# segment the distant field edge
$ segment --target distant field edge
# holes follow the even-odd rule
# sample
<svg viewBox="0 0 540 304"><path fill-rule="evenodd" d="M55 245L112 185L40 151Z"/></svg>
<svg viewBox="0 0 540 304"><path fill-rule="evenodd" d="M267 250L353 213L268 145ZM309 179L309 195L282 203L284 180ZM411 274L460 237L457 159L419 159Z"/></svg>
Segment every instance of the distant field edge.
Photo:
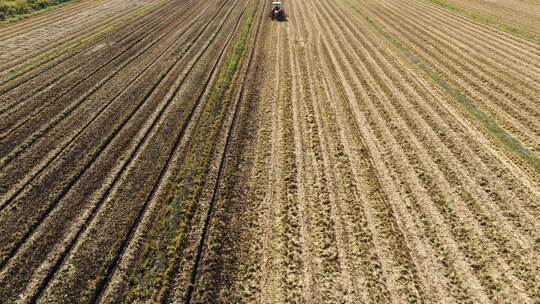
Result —
<svg viewBox="0 0 540 304"><path fill-rule="evenodd" d="M426 78L434 83L450 96L458 102L462 109L490 134L493 138L498 140L506 149L523 160L527 164L537 173L540 173L540 160L538 156L507 131L496 123L493 119L474 105L472 101L456 88L451 85L448 81L434 71L423 61L416 55L402 44L398 38L386 31L365 14L350 0L344 0L353 10L357 14L365 19L369 25L399 51L425 74Z"/></svg>
<svg viewBox="0 0 540 304"><path fill-rule="evenodd" d="M0 26L11 23L37 15L42 14L51 10L82 1L83 0L0 0Z"/></svg>
<svg viewBox="0 0 540 304"><path fill-rule="evenodd" d="M458 14L464 16L473 20L492 27L510 34L529 40L533 42L540 43L540 36L527 30L517 26L511 25L507 23L499 21L476 12L470 11L460 7L454 5L444 0L421 0L423 1L440 7L444 9Z"/></svg>

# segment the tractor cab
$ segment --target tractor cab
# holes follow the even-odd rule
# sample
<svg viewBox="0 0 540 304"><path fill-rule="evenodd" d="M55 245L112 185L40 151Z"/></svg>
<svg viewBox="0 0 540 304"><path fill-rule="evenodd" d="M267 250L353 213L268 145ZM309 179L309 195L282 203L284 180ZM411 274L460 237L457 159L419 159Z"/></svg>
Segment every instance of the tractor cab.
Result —
<svg viewBox="0 0 540 304"><path fill-rule="evenodd" d="M272 20L276 20L280 21L285 19L285 13L283 7L283 5L281 1L274 1L273 3L272 1L271 13L270 15Z"/></svg>

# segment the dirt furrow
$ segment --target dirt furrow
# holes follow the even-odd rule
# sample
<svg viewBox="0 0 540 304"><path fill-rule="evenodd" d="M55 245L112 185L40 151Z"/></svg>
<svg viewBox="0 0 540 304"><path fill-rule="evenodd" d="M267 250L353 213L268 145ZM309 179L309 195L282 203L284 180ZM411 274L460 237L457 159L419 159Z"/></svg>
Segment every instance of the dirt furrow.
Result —
<svg viewBox="0 0 540 304"><path fill-rule="evenodd" d="M299 65L308 69L308 79L302 80L309 84L311 89L309 101L312 105L306 104L308 119L308 123L313 124L315 117L316 123L311 133L317 133L318 138L313 140L314 144L319 141L320 145L313 150L320 176L317 182L322 185L321 190L325 190L328 197L322 203L324 230L330 230L324 235L323 244L323 264L323 275L329 283L321 283L328 287L323 302L342 301L355 303L361 301L360 296L352 277L358 280L357 267L353 273L352 269L359 266L354 262L355 251L359 250L369 255L374 253L367 253L372 249L368 247L354 249L350 248L353 243L350 233L350 227L346 227L350 222L351 218L344 218L344 212L350 215L349 211L355 209L351 206L341 206L340 201L351 202L351 188L350 180L339 180L349 172L337 171L333 156L339 155L342 145L341 141L334 142L339 136L335 130L336 124L332 111L324 106L332 99L331 94L332 90L324 80L321 69L321 58L318 48L320 44L320 33L312 29L321 28L316 15L304 16L304 12L316 9L305 5L297 8L298 15L302 17L305 34L301 35L308 38L300 46L299 58L308 58L309 62ZM368 276L368 281L373 278L371 272L373 268L364 273ZM367 290L378 283L372 281L367 284ZM335 191L341 186L345 186L341 190L349 196L342 197L342 191ZM378 257L370 256L373 262L378 264ZM384 290L381 294L371 296L384 298ZM337 168L345 170L351 169L346 166ZM323 214L327 212L327 219ZM361 279L362 284L367 283ZM303 77L306 73L300 73ZM353 222L357 222L357 217ZM365 297L365 293L361 296Z"/></svg>
<svg viewBox="0 0 540 304"><path fill-rule="evenodd" d="M228 273L220 266L224 265L233 266L236 262L234 253L227 254L233 242L227 242L222 238L227 238L226 227L235 228L228 225L234 217L223 204L234 203L234 199L223 201L218 197L225 191L227 186L221 184L226 175L226 166L238 164L235 160L227 159L235 144L233 137L238 130L236 129L244 123L242 119L248 117L245 107L249 106L244 99L251 93L246 85L248 81L248 74L256 73L257 69L256 62L256 51L255 47L260 38L262 21L261 15L265 12L265 3L261 1L257 3L252 3L244 27L240 32L239 43L235 48L241 46L245 55L238 75L232 83L235 88L230 92L237 91L230 96L234 103L231 107L230 123L226 123L228 131L223 133L224 144L223 151L218 154L219 165L215 182L210 199L208 211L197 252L191 280L192 289L188 289L185 299L186 303L205 303L211 300L226 302L229 285L225 283L233 280L235 272ZM235 51L234 56L240 54Z"/></svg>
<svg viewBox="0 0 540 304"><path fill-rule="evenodd" d="M106 91L109 96L114 96L115 97L107 101L107 99L102 99L101 102L105 105L99 111L95 111L96 107L96 99L101 97L99 95L100 91L94 92L94 94L88 98L90 100L84 100L85 95L78 103L72 104L70 108L66 109L56 117L54 121L49 121L42 130L34 131L34 136L27 140L28 141L16 150L6 157L5 156L3 165L6 166L9 161L15 158L15 156L25 150L31 145L37 142L38 146L42 135L49 136L45 133L53 128L59 129L58 123L59 125L66 124L64 119L66 118L70 119L78 113L80 117L84 120L75 122L80 126L86 126L98 117L101 112L120 94L125 91L121 88L114 88L115 84L121 83L123 74L128 74L137 71L138 65L129 65L130 60L128 63L124 63L125 70L115 69L116 74L112 81L107 82L103 80L99 81L104 85L101 91ZM131 58L132 61L142 55L145 51L150 50L146 53L152 54L156 52L162 56L168 51L173 53L173 49L169 50L169 49L172 44L162 50L158 48L159 44L147 44L144 49L138 51L138 54ZM141 69L138 75L140 75L150 67L152 62L156 62L153 57L148 57L140 62L144 64L139 68ZM181 38L181 36L174 36L169 34L168 36L164 34L160 35L160 38L166 38L162 43L171 43ZM64 137L64 147L71 143L76 137L66 137L64 133L59 135ZM74 128L72 134L80 134L85 128L80 129ZM81 112L88 111L89 109L95 113L87 113L81 116ZM28 165L23 165L21 162L22 157L19 157L19 166L25 167ZM38 147L37 151L49 151L51 149L43 149ZM133 84L134 79L128 79L127 88L131 82ZM82 110L74 111L82 104ZM165 28L165 33L172 31L170 29ZM89 121L86 125L81 123L83 121ZM56 146L56 151L60 150L60 147ZM189 26L182 28L182 29L186 30ZM145 61L151 64L145 65ZM182 54L181 50L176 52ZM114 95L117 91L118 95ZM77 96L73 96L73 98L77 98ZM173 30L178 30L173 27ZM33 174L26 174L31 176Z"/></svg>
<svg viewBox="0 0 540 304"><path fill-rule="evenodd" d="M84 108L82 112L76 112L77 115L69 116L65 123L60 125L47 137L41 140L35 148L37 150L31 150L26 153L27 158L19 158L18 161L11 170L9 165L6 170L5 182L16 180L18 178L10 178L16 176L17 172L12 170L27 170L25 166L32 165L36 159L36 155L44 155L36 153L36 151L45 152L48 157L41 161L39 165L33 169L32 174L27 173L28 180L23 179L21 184L19 190L13 189L13 196L6 198L6 203L10 202L17 195L23 190L26 183L30 182L51 164L55 162L58 163L58 156L67 149L79 143L83 143L87 139L83 135L88 136L88 131L92 131L91 126L99 124L100 120L109 119L107 113L113 113L119 107L123 107L126 102L118 97L129 98L127 94L141 93L148 89L136 91L137 87L128 87L121 90L108 90L107 93L108 98L99 97L103 102L107 101L99 111L95 111L95 105L91 103ZM176 52L172 46L176 43L183 42L180 39L182 35L172 36L172 43L163 50L156 48L153 52L159 52L157 58L150 56L146 59L152 59L147 62L142 61L143 66L140 67L134 66L127 70L126 76L135 71L139 76L130 80L130 85L142 81L147 73L153 70L153 73L163 73L165 69L162 71L157 70L154 64L161 56L171 62L165 55L177 52L179 54L185 54L187 47L182 45ZM82 120L86 122L80 130L72 132L73 136L64 141L62 146L56 145L52 147L46 147L54 144L59 140L65 139L65 130L69 130L69 126L73 124L80 125ZM188 32L187 39L198 39L202 31L196 32ZM191 23L178 30L183 32L190 27ZM85 111L98 112L93 116L88 116ZM29 161L28 165L24 165L24 160ZM143 68L141 72L137 72L138 68ZM64 165L69 165L69 163L64 162ZM67 174L68 172L62 171L58 171ZM130 104L131 107L137 104ZM111 85L115 85L114 81Z"/></svg>
<svg viewBox="0 0 540 304"><path fill-rule="evenodd" d="M496 56L483 56L479 54L486 53L486 47L482 46L477 46L473 43L477 40L462 40L460 36L455 35L450 27L445 25L441 25L442 30L434 29L429 32L425 30L425 25L421 24L420 20L434 23L438 21L431 18L422 18L417 13L411 12L407 15L416 18L405 21L412 26L416 26L418 30L435 41L433 47L444 49L450 54L457 53L468 65L470 73L477 78L495 79L506 87L506 91L502 91L496 87L491 86L490 89L503 95L516 97L516 101L526 110L533 113L539 113L536 109L530 106L534 104L532 101L538 97L535 88L535 79L537 79L539 74L529 72L528 65L520 69L516 69L514 64L510 70L511 65ZM492 85L489 81L488 85Z"/></svg>
<svg viewBox="0 0 540 304"><path fill-rule="evenodd" d="M300 173L303 169L300 162L303 155L301 145L302 136L298 119L298 105L295 94L298 84L293 73L294 55L291 51L291 45L290 28L284 27L282 31L281 57L280 94L278 99L280 123L280 140L277 160L280 165L276 173L278 181L276 199L280 202L278 206L279 240L280 245L279 252L279 266L281 270L278 274L278 284L282 297L282 301L295 303L304 301L309 295L304 292L310 289L310 263L314 260L302 258L308 253L307 249L310 243L308 236L305 232L306 224L300 209L304 209L305 189L299 183Z"/></svg>
<svg viewBox="0 0 540 304"><path fill-rule="evenodd" d="M340 84L333 71L329 70L327 65L328 55L328 47L325 40L318 43L317 57L323 65L319 75L324 81L325 90L328 95L326 103L320 104L322 114L328 120L327 137L332 146L331 163L330 167L334 169L334 176L335 186L343 206L337 205L347 229L347 233L344 237L350 238L348 253L355 270L353 275L365 291L362 302L368 302L377 303L390 301L389 295L383 275L379 255L373 241L373 236L369 228L364 207L367 197L361 193L368 190L363 185L368 185L365 179L369 175L356 173L350 157L354 150L361 150L367 148L361 144L351 146L350 141L344 133L350 125L350 121L344 122L342 118L347 117L337 106L338 101L343 103L347 102ZM370 165L367 159L363 158L364 163L360 164L357 168L366 168ZM351 135L361 136L352 131ZM332 139L340 139L336 142L332 142ZM354 299L352 303L360 301ZM353 292L361 292L359 289Z"/></svg>
<svg viewBox="0 0 540 304"><path fill-rule="evenodd" d="M374 97L373 93L369 92L367 92L366 97L367 98L369 99ZM332 17L332 20L343 20L340 17L336 18L337 17ZM360 74L357 72L355 72L356 75ZM345 39L346 41L351 39L349 38L350 39ZM358 61L360 62L364 61L362 60ZM356 60L355 60L355 61L359 62ZM361 73L364 74L366 73ZM373 73L368 73L371 74Z"/></svg>
<svg viewBox="0 0 540 304"><path fill-rule="evenodd" d="M81 39L80 43L76 45L67 45L62 54L58 53L49 54L48 58L39 58L27 64L27 68L21 69L16 73L6 78L4 82L0 85L0 91L3 94L15 88L28 82L50 70L58 67L61 63L65 63L86 52L92 53L98 51L103 47L102 42L108 39L120 39L116 37L123 34L126 35L123 31L133 31L142 24L160 20L155 18L155 14L159 14L158 6L156 5L150 7L137 10L129 14L123 18L119 18L109 27L104 28L101 32ZM76 68L81 64L78 62L74 62L69 67L65 68L64 73L68 72ZM6 104L2 104L0 110L2 113L8 108ZM163 8L173 5L170 1L168 5L161 6ZM94 46L93 50L91 47L92 43ZM154 18L150 17L154 14ZM132 19L139 18L136 20Z"/></svg>
<svg viewBox="0 0 540 304"><path fill-rule="evenodd" d="M430 273L430 277L434 275L433 272L436 269L451 278L447 280L443 277L438 277L427 282L425 288L430 297L436 297L438 301L451 302L453 301L449 295L445 294L444 290L449 280L453 280L449 286L450 292L457 300L463 301L469 298L463 288L463 282L460 282L460 278L456 277L456 272L452 269L443 269L443 264L437 265L438 261L431 260L431 256L437 256L438 259L444 260L446 256L436 255L440 252L433 253L431 248L422 243L422 230L417 222L417 219L411 218L410 214L405 215L401 214L406 217L408 224L405 226L409 229L414 228L414 232L411 238L415 241L411 243L419 251L418 255L422 256L423 262L418 265L419 269L425 269ZM347 162L359 159L362 160L352 168L361 168L366 166L364 163L369 162L366 147L362 148L363 144L357 140L359 139L353 136L352 138L343 140L345 144L344 149L345 152L343 157ZM348 119L341 123L342 133L352 126L358 125L355 119L353 111L345 100L344 109L339 110L346 114L343 114L337 117L347 117ZM405 201L409 205L411 199L405 194L412 192L407 190L400 193L406 193L398 199L404 203ZM361 127L357 126L350 131L352 136L361 129ZM436 235L432 232L428 232L429 237L436 240ZM380 291L373 293L379 297L385 295ZM374 297L373 302L377 303L381 301ZM403 182L397 184L403 187ZM360 180L356 184L363 184ZM347 94L342 93L343 97ZM385 187L393 188L386 185ZM445 262L444 266L448 266ZM397 199L394 196L393 200ZM353 155L360 154L357 156Z"/></svg>
<svg viewBox="0 0 540 304"><path fill-rule="evenodd" d="M215 161L220 160L219 171L218 171L209 205L207 216L205 222L203 231L198 252L197 253L195 264L193 268L192 278L190 286L195 286L196 282L198 265L197 260L202 260L203 253L202 249L204 243L207 238L208 228L210 224L214 206L215 194L219 185L220 181L220 175L223 169L224 164L224 160L223 156L220 158L215 158ZM223 117L221 121L221 127L216 130L218 130L217 134L228 133L227 137L220 136L224 142L223 155L227 154L227 146L229 142L230 135L235 124L237 109L238 111L238 103L237 105L229 104L236 110L230 112L232 116L230 124L226 122L227 118ZM210 82L217 70L218 64L220 62L219 58L221 58L226 50L234 34L230 34L222 50L214 64L212 71L209 75L207 79L204 88L209 87ZM159 299L162 301L167 301L171 293L171 290L161 290ZM246 5L240 14L238 20L235 25L231 32L231 33L235 33L237 28L245 13L247 7ZM166 172L169 166L174 153L178 149L175 148L170 155L165 168L163 172ZM198 99L197 104L194 108L195 109L204 97L207 91L202 91ZM186 296L188 303L192 296L193 295L188 293ZM177 147L181 140L184 135L182 137L178 137L177 141L176 146ZM170 279L173 279L176 274L174 271L169 275L171 275ZM217 146L221 146L218 141L214 144ZM132 230L136 229L139 224L139 222ZM230 107L224 106L225 110ZM213 174L208 174L209 178ZM230 127L225 127L226 125L230 125ZM132 240L130 239L126 245ZM203 117L198 122L205 118ZM196 126L195 129L196 129L200 126ZM239 97L237 103L241 97ZM193 109L191 116L193 115ZM228 114L223 116L229 116ZM218 118L221 116L215 116ZM156 184L156 188L157 186L160 184ZM207 106L212 106L208 104ZM131 239L131 232L130 237Z"/></svg>
<svg viewBox="0 0 540 304"><path fill-rule="evenodd" d="M492 130L491 128L490 133L496 137L492 139L494 140L498 140L497 139L503 143L507 143L500 135L499 137L497 132L507 132L502 129L501 130L498 126L496 127L500 129L496 131ZM459 74L459 77L450 76L448 77L453 81L457 81L458 83L462 83L463 81L460 77L464 77L466 78L468 76L463 76L463 74ZM455 70L454 64L453 63L448 66L449 65L440 67L440 63L432 63L434 64L443 69L448 69L448 67ZM474 97L479 95L475 92L476 90L473 86L473 88L468 89L465 91L467 94L472 93ZM515 159L517 155L513 155L512 151L515 152L517 148L513 147L509 147L511 151L508 151L508 154ZM509 128L515 132L518 131L513 125L506 123L503 127ZM433 60L433 56L424 55L429 57L426 57L425 60L431 63ZM522 134L527 137L531 136L529 135L534 135L534 132L526 134L527 133L520 132L520 134ZM475 103L479 100L486 102L487 101L481 98L484 98L480 96L479 98L475 98L474 104ZM486 124L485 121L480 121L484 127L489 128ZM506 113L502 112L499 111L497 114L505 116L506 115L507 117ZM471 112L469 114L473 115L473 113L468 108L464 108L469 112ZM474 107L474 105L472 105L473 101L469 100L466 102L470 102L472 107ZM527 170L534 170L534 166L533 168L528 167L528 168L529 169L525 168ZM533 148L535 146L535 142L533 140L532 144ZM496 115L495 116L496 119L500 119L500 117ZM463 97L465 96L464 94L462 98L467 98L467 97ZM494 120L491 124L495 124ZM507 135L507 137L510 136L511 138L511 135ZM531 172L533 176L535 174ZM483 114L486 118L485 114ZM478 111L477 108L476 111ZM520 145L519 142L518 145ZM512 102L507 102L510 103ZM468 105L463 105L466 106Z"/></svg>
<svg viewBox="0 0 540 304"><path fill-rule="evenodd" d="M495 58L496 65L503 64L509 65L511 62L513 69L520 69L524 77L530 77L530 75L538 75L540 68L536 60L540 55L537 44L508 35L503 32L492 29L484 25L469 21L461 16L451 13L445 11L422 2L404 0L405 4L416 9L416 11L422 12L430 15L430 18L442 27L454 27L459 24L463 26L459 33L461 37L466 36L474 39L461 40L460 43L470 44L473 48L487 50L490 58ZM445 34L458 38L460 37L457 32L452 33L447 30ZM419 12L411 12L416 15Z"/></svg>
<svg viewBox="0 0 540 304"><path fill-rule="evenodd" d="M374 74L379 73L380 75L380 72L374 72L376 73L371 73L369 74ZM363 72L362 74L364 74Z"/></svg>
<svg viewBox="0 0 540 304"><path fill-rule="evenodd" d="M530 190L529 189L529 191L530 191Z"/></svg>
<svg viewBox="0 0 540 304"><path fill-rule="evenodd" d="M470 30L472 29L483 29L483 27L476 25L464 28L462 33L453 32L448 29L464 21L458 18L448 20L448 16L437 11L431 11L429 7L422 6L417 3L412 3L412 6L419 6L416 11L409 12L416 17L409 20L418 22L422 19L417 13L424 12L430 12L429 20L440 25L441 30L436 29L434 32L439 32L445 36L450 37L453 41L457 41L457 45L465 45L479 52L488 51L489 56L479 57L480 53L473 52L469 52L468 56L473 56L479 60L490 64L482 66L482 68L494 69L494 67L502 68L510 66L513 68L506 71L516 77L520 81L526 80L530 82L534 82L534 76L537 76L540 71L534 63L540 54L527 54L526 50L520 47L524 43L518 42L503 46L501 43L494 42L493 39L486 39L485 34ZM503 34L494 31L493 35L495 38ZM463 36L474 38L465 40L459 38ZM512 48L518 48L513 52L508 52Z"/></svg>
<svg viewBox="0 0 540 304"><path fill-rule="evenodd" d="M213 141L223 142L225 129L205 137L205 142L192 142L185 152L185 157L179 170L178 180L174 182L179 184L174 191L172 197L168 197L157 212L160 217L164 217L157 226L164 226L159 234L159 238L168 238L170 232L172 240L151 241L145 247L141 261L143 265L136 265L148 270L140 273L138 270L134 279L135 287L128 295L130 299L146 299L144 291L147 286L151 288L152 284L147 284L157 280L165 280L165 284L160 284L161 291L155 293L150 297L159 301L186 301L186 295L189 291L189 282L193 279L192 272L193 257L200 247L204 220L207 215L208 205L206 201L212 197L213 179L217 177L215 173L208 173L206 180L200 180L201 174L206 174L198 170L201 165L211 171L218 167L220 157L216 157L214 161L209 160L213 152L218 153L222 144L214 143L212 146ZM213 239L215 234L219 235L223 231L214 229L211 225L208 244L215 244L205 247L210 260L209 266L201 256L202 264L201 268L205 270L200 278L198 274L194 275L197 281L205 282L208 277L204 276L208 272L213 273L215 258L213 251L221 249L220 243L214 243ZM193 301L197 302L206 295L220 286L221 280L211 277L212 283L206 283L193 290ZM160 256L164 255L159 250L160 242L171 242L163 244L170 248L175 248L162 258L169 259L163 271L159 264ZM214 208L216 213L211 216L221 224L230 214L222 214L219 200ZM204 110L199 121L206 124L210 118ZM218 98L235 100L236 94L227 94ZM152 225L150 234L154 236L156 225ZM217 272L216 277L226 276L225 272ZM189 223L186 223L184 214L188 214ZM228 284L224 293L232 290ZM251 4L248 13L253 10L255 6ZM202 186L198 183L210 184L210 187ZM194 157L194 150L198 154L203 156ZM186 174L194 178L185 179ZM207 168L206 162L213 163ZM214 136L222 137L218 141ZM209 103L208 107L215 107ZM193 138L200 138L198 134ZM171 298L167 300L169 292ZM153 265L155 260L158 265ZM163 289L169 290L163 293Z"/></svg>
<svg viewBox="0 0 540 304"><path fill-rule="evenodd" d="M367 204L365 196L361 198L358 193L367 192L371 190L359 190L357 185L365 185L371 183L362 180L366 178L370 179L369 170L364 170L365 174L353 173L354 170L351 165L350 155L354 149L361 151L367 148L362 143L355 140L355 144L351 147L347 139L342 138L342 142L337 144L335 157L340 166L334 166L340 169L341 174L336 174L336 176L342 176L345 180L341 182L346 188L341 192L348 195L342 199L350 204L344 207L345 213L348 213L346 222L355 223L353 226L354 232L352 232L357 238L359 244L363 244L363 249L354 251L366 252L370 251L369 247L373 246L373 237L370 231L362 231L359 227L368 227L365 216L361 206ZM366 287L369 291L369 300L375 303L388 301L388 292L383 284L385 281L382 277L381 266L377 260L376 253L365 253L366 257L357 254L358 264L363 265L364 271L358 270L360 274L372 280ZM336 101L345 98L342 93L334 93L331 105L326 106L331 108L321 113L326 113L337 111L335 105ZM342 118L344 115L342 111L340 114L335 114L339 121L333 122L340 127L340 132L345 132L344 130L350 121L343 122ZM364 155L363 161L359 164L355 165L356 168L364 168L371 165ZM326 41L320 46L323 50L321 59L326 57L325 51L327 50ZM334 86L333 90L326 90L332 92L340 92L341 83L336 87ZM325 17L315 14L314 18L321 20L325 20ZM325 79L329 83L335 83L335 79L331 77L331 79ZM344 134L330 136L330 138L338 138ZM336 17L330 17L326 20L337 20ZM330 42L329 45L340 45L335 42ZM332 126L326 126L325 130L331 130ZM325 75L331 75L326 69ZM320 36L325 36L323 31ZM355 210L351 214L350 210ZM326 10L327 13L332 10ZM365 259L363 262L359 259Z"/></svg>
<svg viewBox="0 0 540 304"><path fill-rule="evenodd" d="M478 207L474 207L474 203L471 203L477 200L482 200L482 198L473 199L467 198L467 195L464 199L464 201L469 202L468 207L473 209L468 209L472 211L476 211L475 209L479 208ZM485 215L481 216L483 215L476 213L480 218L475 219L481 223L485 223L486 221ZM497 234L491 229L491 231L489 228L493 228L493 225L490 226L489 224L486 230L490 233L486 234L491 238L493 233ZM515 260L515 254L511 254L507 261L511 264L513 264ZM430 151L434 149L432 149L428 149L425 151ZM517 254L517 256L521 256L524 254ZM495 240L491 239L491 241L498 242ZM516 264L519 265L520 261ZM502 243L506 244L506 241ZM527 249L530 246L526 246ZM454 178L453 180L458 180ZM524 253L526 254L526 250ZM487 222L489 223L489 220Z"/></svg>
<svg viewBox="0 0 540 304"><path fill-rule="evenodd" d="M537 84L540 78L540 52L530 17L540 12L539 0L509 0L486 7L487 2L465 3L461 0L342 0L338 1L284 0L286 18L270 19L271 2L263 0L96 0L82 0L0 28L0 302L13 303L266 303L539 303L540 197L539 155L540 133ZM514 20L526 8L522 21ZM499 15L510 4L507 16Z"/></svg>
<svg viewBox="0 0 540 304"><path fill-rule="evenodd" d="M102 302L114 302L118 297L125 296L129 299L140 299L149 296L160 301L165 301L171 292L171 284L167 282L162 283L160 288L148 295L143 291L146 284L152 283L155 277L150 277L154 270L150 266L152 262L148 260L142 265L134 264L140 256L145 258L150 246L142 235L155 233L151 221L159 220L159 223L164 223L158 219L163 215L160 209L168 208L170 200L176 200L166 195L172 189L163 182L157 192L156 197L151 204L148 210L143 216L140 225L136 228L134 237L119 262L119 269L111 275L111 283L102 298ZM182 172L184 164L190 164L190 153L194 150L202 154L203 149L208 149L208 147L201 148L200 144L195 144L194 139L201 136L192 132L200 132L199 123L207 118L208 113L204 114L207 109L216 105L207 104L198 108L193 115L198 118L191 118L196 121L186 126L187 130L180 143L171 162L173 163L168 171L172 174L170 178L176 183L183 176ZM161 279L172 281L177 271L178 261L172 259L171 267L161 273ZM133 286L128 286L120 279L124 276L129 276ZM205 91L198 99L205 100L209 98L210 91ZM183 251L182 244L176 243L167 246L180 246L174 251ZM200 192L195 186L191 184L192 188L189 192ZM143 274L147 276L146 280L139 280L138 275ZM215 139L212 135L206 137L210 139L209 143L213 144ZM135 252L141 246L145 248L143 253ZM209 153L203 155L213 155L214 148L210 148ZM179 225L178 220L168 218L168 220ZM208 83L214 83L214 80L208 79ZM122 266L130 263L129 272L127 266ZM214 73L211 77L215 78L218 74ZM192 221L193 213L188 217ZM223 50L219 58L224 56ZM196 207L195 201L191 207ZM152 255L151 259L157 258ZM117 293L119 289L123 292ZM217 131L216 135L222 131ZM207 158L203 158L205 163ZM173 224L174 228L178 227Z"/></svg>
<svg viewBox="0 0 540 304"><path fill-rule="evenodd" d="M255 178L251 178L256 198L255 203L260 200L260 213L259 218L260 228L258 229L261 259L256 269L258 276L253 279L258 281L254 288L248 289L248 297L263 299L262 303L268 304L278 300L277 286L279 281L275 272L270 271L278 266L279 239L277 231L278 205L276 186L279 182L277 176L279 142L281 141L281 123L278 106L283 86L283 82L281 74L281 54L283 50L281 46L283 32L283 25L276 23L272 23L265 47L266 64L273 68L271 73L267 73L267 79L261 90L262 105L266 109L261 113L261 117L268 117L268 123L265 127L259 127L259 134L257 144L257 155L261 155L260 161L265 165L254 166L256 171ZM267 155L260 152L267 151ZM266 188L260 189L265 184Z"/></svg>

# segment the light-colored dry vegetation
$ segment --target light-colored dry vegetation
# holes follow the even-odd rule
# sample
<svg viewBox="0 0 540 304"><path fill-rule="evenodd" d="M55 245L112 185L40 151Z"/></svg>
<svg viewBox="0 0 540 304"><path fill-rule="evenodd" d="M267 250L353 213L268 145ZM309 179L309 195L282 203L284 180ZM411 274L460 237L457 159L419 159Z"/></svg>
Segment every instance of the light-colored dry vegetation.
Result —
<svg viewBox="0 0 540 304"><path fill-rule="evenodd" d="M540 107L540 49L536 40L524 34L528 24L520 23L519 34L466 12L508 24L516 21L496 7L470 6L467 1L392 0L286 1L287 22L271 22L268 2L260 0L140 0L131 2L106 0L81 2L0 28L0 111L0 302L45 303L71 302L250 303L538 303L540 296L540 221ZM504 0L523 4L538 9L534 0Z"/></svg>

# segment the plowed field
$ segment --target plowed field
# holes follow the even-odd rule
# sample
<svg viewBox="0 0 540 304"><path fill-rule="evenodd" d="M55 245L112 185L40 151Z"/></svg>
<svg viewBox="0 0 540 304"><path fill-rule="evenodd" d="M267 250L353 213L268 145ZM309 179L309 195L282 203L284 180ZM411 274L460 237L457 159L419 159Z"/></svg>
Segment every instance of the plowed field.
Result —
<svg viewBox="0 0 540 304"><path fill-rule="evenodd" d="M0 27L0 303L117 303L121 302L198 303L540 303L540 46L537 38L540 4L534 0L505 0L496 5L454 0L391 0L285 1L286 21L270 21L270 2L262 0L190 0L82 1Z"/></svg>

